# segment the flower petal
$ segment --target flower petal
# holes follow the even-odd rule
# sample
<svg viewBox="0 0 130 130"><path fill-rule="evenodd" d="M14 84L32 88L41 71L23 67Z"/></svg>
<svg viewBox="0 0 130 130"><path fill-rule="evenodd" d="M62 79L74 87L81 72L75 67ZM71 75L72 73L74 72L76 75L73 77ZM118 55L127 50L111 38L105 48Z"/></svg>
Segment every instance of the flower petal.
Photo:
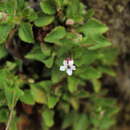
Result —
<svg viewBox="0 0 130 130"><path fill-rule="evenodd" d="M74 63L74 61L73 60L69 60L69 63L68 63L71 67Z"/></svg>
<svg viewBox="0 0 130 130"><path fill-rule="evenodd" d="M60 71L65 71L66 69L66 67L64 66L60 66Z"/></svg>
<svg viewBox="0 0 130 130"><path fill-rule="evenodd" d="M63 62L64 66L67 66L68 62L67 64L67 60L64 60Z"/></svg>
<svg viewBox="0 0 130 130"><path fill-rule="evenodd" d="M72 74L72 69L67 69L66 71L69 76L73 75Z"/></svg>
<svg viewBox="0 0 130 130"><path fill-rule="evenodd" d="M76 70L76 66L72 65L74 66L71 66L72 71L73 70Z"/></svg>

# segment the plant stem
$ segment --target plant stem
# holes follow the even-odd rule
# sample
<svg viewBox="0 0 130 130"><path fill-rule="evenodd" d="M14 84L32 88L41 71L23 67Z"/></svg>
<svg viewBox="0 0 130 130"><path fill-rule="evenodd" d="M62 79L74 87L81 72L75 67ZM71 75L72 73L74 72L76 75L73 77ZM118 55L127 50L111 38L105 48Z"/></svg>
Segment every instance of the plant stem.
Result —
<svg viewBox="0 0 130 130"><path fill-rule="evenodd" d="M10 112L9 118L7 123L6 128L5 130L9 130L10 125L13 118L13 107Z"/></svg>
<svg viewBox="0 0 130 130"><path fill-rule="evenodd" d="M15 100L16 96L15 98L15 90L13 93L12 104L10 108L10 112L8 121L6 127L6 129L4 130L9 130L10 125L12 120L13 120L13 115L15 103L16 98Z"/></svg>

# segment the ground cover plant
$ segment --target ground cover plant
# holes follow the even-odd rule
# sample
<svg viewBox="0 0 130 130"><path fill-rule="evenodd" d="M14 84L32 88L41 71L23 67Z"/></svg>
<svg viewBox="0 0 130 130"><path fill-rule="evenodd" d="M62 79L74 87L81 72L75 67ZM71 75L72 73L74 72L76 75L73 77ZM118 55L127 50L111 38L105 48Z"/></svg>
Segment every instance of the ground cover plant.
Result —
<svg viewBox="0 0 130 130"><path fill-rule="evenodd" d="M104 74L115 76L115 72L113 71L112 66L116 65L116 60L117 53L116 49L111 48L111 43L105 38L104 34L108 29L108 27L93 17L94 12L90 9L88 10L86 6L79 0L43 0L35 2L36 1L16 0L4 0L0 2L0 96L1 94L0 103L0 122L5 124L5 130L19 130L21 127L17 124L20 124L22 111L19 110L19 107L28 106L35 109L37 107L36 111L39 121L40 126L38 128L33 126L35 124L30 124L29 128L25 128L23 129L35 130L36 128L40 130L54 130L55 128L59 130L107 130L112 127L115 123L116 114L118 113L119 109L114 99L107 96L107 90L102 87L101 80Z"/></svg>

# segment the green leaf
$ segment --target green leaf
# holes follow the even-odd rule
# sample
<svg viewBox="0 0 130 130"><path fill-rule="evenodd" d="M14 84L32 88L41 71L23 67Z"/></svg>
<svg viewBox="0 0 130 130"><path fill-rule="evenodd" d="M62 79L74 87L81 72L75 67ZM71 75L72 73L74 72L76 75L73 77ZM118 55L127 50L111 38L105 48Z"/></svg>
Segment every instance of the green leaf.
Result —
<svg viewBox="0 0 130 130"><path fill-rule="evenodd" d="M24 8L22 15L25 17L31 22L36 20L38 16L37 15L37 14L33 8L26 8L25 10Z"/></svg>
<svg viewBox="0 0 130 130"><path fill-rule="evenodd" d="M51 68L53 64L53 57L51 57L48 59L43 61L47 68Z"/></svg>
<svg viewBox="0 0 130 130"><path fill-rule="evenodd" d="M54 107L58 101L58 97L54 96L48 96L48 107L49 109L54 108Z"/></svg>
<svg viewBox="0 0 130 130"><path fill-rule="evenodd" d="M74 130L87 130L88 124L88 119L86 115L86 114L83 113L83 114L78 115L78 119L75 121L74 126Z"/></svg>
<svg viewBox="0 0 130 130"><path fill-rule="evenodd" d="M16 83L16 88L14 88L15 92L15 96L14 94L16 102L20 99L20 96L21 98L24 94L23 90L19 88L19 87ZM22 84L20 83L19 83L20 85Z"/></svg>
<svg viewBox="0 0 130 130"><path fill-rule="evenodd" d="M62 9L63 3L64 0L55 0L56 4L58 9Z"/></svg>
<svg viewBox="0 0 130 130"><path fill-rule="evenodd" d="M37 87L42 88L44 89L46 93L49 93L51 90L52 83L51 80L45 80L40 82L39 82L35 84Z"/></svg>
<svg viewBox="0 0 130 130"><path fill-rule="evenodd" d="M45 50L41 50L40 46L34 46L34 47L31 51L31 52L26 55L26 58L35 60L40 61L46 65L46 67L51 68L53 64L55 55L53 52L52 56L49 57L43 54L45 53L41 52Z"/></svg>
<svg viewBox="0 0 130 130"><path fill-rule="evenodd" d="M6 123L8 119L9 112L8 109L2 108L0 110L0 123Z"/></svg>
<svg viewBox="0 0 130 130"><path fill-rule="evenodd" d="M86 98L90 97L92 95L87 91L81 90L77 93L76 94L76 95L79 99Z"/></svg>
<svg viewBox="0 0 130 130"><path fill-rule="evenodd" d="M22 90L21 91L19 87L18 89L18 85L16 88L9 87L7 86L3 89L5 90L5 94L8 106L10 108L14 107L16 103L23 94L24 94Z"/></svg>
<svg viewBox="0 0 130 130"><path fill-rule="evenodd" d="M75 74L79 76L84 79L97 79L101 77L102 75L100 71L95 68L91 67L87 67L83 68L83 67L80 69L75 71Z"/></svg>
<svg viewBox="0 0 130 130"><path fill-rule="evenodd" d="M101 89L101 83L98 79L94 79L90 82L92 82L94 91L96 92L94 93L99 93Z"/></svg>
<svg viewBox="0 0 130 130"><path fill-rule="evenodd" d="M75 111L78 111L79 107L80 104L78 99L76 98L78 97L72 97L68 99L68 101L71 105Z"/></svg>
<svg viewBox="0 0 130 130"><path fill-rule="evenodd" d="M68 87L69 91L73 93L74 92L76 91L79 83L80 82L79 79L78 79L74 77L68 77Z"/></svg>
<svg viewBox="0 0 130 130"><path fill-rule="evenodd" d="M47 58L46 57L42 52L40 46L34 46L30 53L29 52L26 56L26 58L39 61L43 62L43 59Z"/></svg>
<svg viewBox="0 0 130 130"><path fill-rule="evenodd" d="M105 73L111 76L115 77L116 76L116 72L110 67L106 66L101 66L99 67L98 68L98 69L100 72Z"/></svg>
<svg viewBox="0 0 130 130"><path fill-rule="evenodd" d="M93 50L89 51L91 50L86 50L86 48L75 48L74 50L73 48L74 56L75 60L76 58L75 62L76 66L89 65L93 63L94 63L94 62L97 58L97 51L91 51Z"/></svg>
<svg viewBox="0 0 130 130"><path fill-rule="evenodd" d="M30 90L25 90L24 93L25 94L21 97L20 98L21 101L26 104L33 105L35 104L35 102L31 93Z"/></svg>
<svg viewBox="0 0 130 130"><path fill-rule="evenodd" d="M31 88L31 93L33 97L36 102L42 104L46 104L47 102L47 98L46 94L43 89L41 89L37 87L34 85L32 85Z"/></svg>
<svg viewBox="0 0 130 130"><path fill-rule="evenodd" d="M32 25L28 23L21 23L18 34L19 34L20 39L24 41L25 42L30 43L34 43L34 38L32 30Z"/></svg>
<svg viewBox="0 0 130 130"><path fill-rule="evenodd" d="M39 17L39 18L35 20L35 25L38 27L43 27L50 24L54 21L54 16L41 16L43 17Z"/></svg>
<svg viewBox="0 0 130 130"><path fill-rule="evenodd" d="M88 124L88 118L86 114L84 112L83 114L77 115L75 119L75 122L73 128L74 126L74 130L87 130Z"/></svg>
<svg viewBox="0 0 130 130"><path fill-rule="evenodd" d="M87 48L90 50L93 50L98 49L104 47L110 46L111 44L112 43L108 41L104 36L100 35L96 35L92 38L91 36L91 43L94 45Z"/></svg>
<svg viewBox="0 0 130 130"><path fill-rule="evenodd" d="M22 9L20 10L24 9L25 4L25 0L17 0L17 3L18 9Z"/></svg>
<svg viewBox="0 0 130 130"><path fill-rule="evenodd" d="M1 46L0 44L0 59L6 56L7 55L7 51L2 44Z"/></svg>
<svg viewBox="0 0 130 130"><path fill-rule="evenodd" d="M115 48L105 48L101 50L97 53L97 55L98 59L102 61L103 64L110 66L111 65L115 65L116 64L116 60L117 56L119 53L117 49Z"/></svg>
<svg viewBox="0 0 130 130"><path fill-rule="evenodd" d="M66 31L64 27L60 26L55 27L47 36L46 36L44 40L47 42L53 42L51 43L56 42L61 39L64 38L65 34L66 36Z"/></svg>
<svg viewBox="0 0 130 130"><path fill-rule="evenodd" d="M0 2L0 12L5 11L5 3L4 2Z"/></svg>
<svg viewBox="0 0 130 130"><path fill-rule="evenodd" d="M7 105L6 98L5 100L5 95L3 91L0 91L0 98L1 96L0 101L0 107L4 106L2 105ZM2 85L2 87L3 87L3 86Z"/></svg>
<svg viewBox="0 0 130 130"><path fill-rule="evenodd" d="M15 11L17 10L17 1L15 0L9 0L11 1L7 1L5 4L5 10L8 14L13 15L15 15Z"/></svg>
<svg viewBox="0 0 130 130"><path fill-rule="evenodd" d="M69 2L68 7L66 12L67 18L71 18L75 20L73 21L80 22L83 20L82 14L83 15L84 10L84 6L81 4L79 0L72 0L70 1ZM73 4L73 8L72 6Z"/></svg>
<svg viewBox="0 0 130 130"><path fill-rule="evenodd" d="M76 43L71 39L66 38L66 36L65 34L65 38L59 39L61 40L57 40L56 39L55 44L61 46L65 46L61 48L60 48L62 52L63 50L62 55L65 51L66 54L67 52L68 51L72 49L72 47L76 46ZM57 53L59 51L58 49ZM60 51L60 53L61 53L61 52Z"/></svg>
<svg viewBox="0 0 130 130"><path fill-rule="evenodd" d="M54 123L53 116L54 118L54 112L51 110L47 109L46 108L42 114L42 118L43 117L45 123L48 127L52 127Z"/></svg>
<svg viewBox="0 0 130 130"><path fill-rule="evenodd" d="M63 119L62 126L63 129L65 129L73 125L75 113L73 112L69 112L71 113L66 114Z"/></svg>
<svg viewBox="0 0 130 130"><path fill-rule="evenodd" d="M108 27L105 25L99 22L98 20L94 19L89 19L87 23L82 25L82 26L78 28L79 33L80 32L83 32L87 37L90 36L91 36L104 33L105 32L108 30Z"/></svg>
<svg viewBox="0 0 130 130"><path fill-rule="evenodd" d="M51 68L53 65L55 55L53 54L52 56L47 59L43 60L43 62L46 66L47 68Z"/></svg>
<svg viewBox="0 0 130 130"><path fill-rule="evenodd" d="M5 24L1 24L3 25L0 25L0 44L6 41L9 33L13 27L12 25Z"/></svg>
<svg viewBox="0 0 130 130"><path fill-rule="evenodd" d="M3 69L0 69L0 89L1 89L6 86L6 85L8 81L9 80L5 81L7 78L8 80L7 75L9 74L7 70Z"/></svg>
<svg viewBox="0 0 130 130"><path fill-rule="evenodd" d="M51 48L45 44L41 44L41 48L42 52L45 56L50 56L51 54Z"/></svg>
<svg viewBox="0 0 130 130"><path fill-rule="evenodd" d="M9 72L9 76L10 74L14 79L15 81L16 79L16 78L14 74L10 73L10 72L16 68L17 64L18 63L14 62L7 61L6 64L6 68L8 69L6 75L7 77ZM17 83L16 81L15 83Z"/></svg>
<svg viewBox="0 0 130 130"><path fill-rule="evenodd" d="M95 13L93 9L89 9L87 12L86 18L88 19L92 18L92 17L94 14Z"/></svg>
<svg viewBox="0 0 130 130"><path fill-rule="evenodd" d="M51 0L47 1L49 0L45 0L40 2L40 6L43 12L46 14L52 15L56 13L56 9L54 4Z"/></svg>
<svg viewBox="0 0 130 130"><path fill-rule="evenodd" d="M59 68L53 68L52 70L51 79L53 83L56 83L60 81L65 77L65 73L59 71Z"/></svg>

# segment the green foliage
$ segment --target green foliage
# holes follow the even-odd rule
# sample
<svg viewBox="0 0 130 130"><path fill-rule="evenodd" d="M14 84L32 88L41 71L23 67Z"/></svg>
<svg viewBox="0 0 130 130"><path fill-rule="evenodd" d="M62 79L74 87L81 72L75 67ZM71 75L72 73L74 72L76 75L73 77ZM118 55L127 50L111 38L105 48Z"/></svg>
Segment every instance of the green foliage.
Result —
<svg viewBox="0 0 130 130"><path fill-rule="evenodd" d="M48 104L47 102L48 108L52 109L50 108L54 108L54 107L58 101L58 97L54 96L48 96Z"/></svg>
<svg viewBox="0 0 130 130"><path fill-rule="evenodd" d="M44 120L46 126L49 127L53 126L54 122L53 118L54 116L54 112L52 111L53 110L45 109L42 114L42 116Z"/></svg>
<svg viewBox="0 0 130 130"><path fill-rule="evenodd" d="M35 25L38 27L43 27L50 24L54 21L54 17L52 16L43 16L39 17L37 20L36 18Z"/></svg>
<svg viewBox="0 0 130 130"><path fill-rule="evenodd" d="M0 122L2 123L6 123L8 119L8 115L9 113L8 109L1 108L0 111Z"/></svg>
<svg viewBox="0 0 130 130"><path fill-rule="evenodd" d="M35 104L35 101L33 95L30 90L25 90L23 95L20 97L20 101L26 104L33 105Z"/></svg>
<svg viewBox="0 0 130 130"><path fill-rule="evenodd" d="M53 1L53 0L48 1L46 0L40 2L40 6L43 12L46 14L52 15L56 13L56 9L54 4Z"/></svg>
<svg viewBox="0 0 130 130"><path fill-rule="evenodd" d="M67 18L71 18L75 21L79 23L82 23L84 19L84 17L83 17L85 13L85 8L83 4L78 0L72 0L67 3L68 7L66 11L67 15ZM73 9L72 7L73 4Z"/></svg>
<svg viewBox="0 0 130 130"><path fill-rule="evenodd" d="M25 42L30 43L34 43L34 39L33 35L32 28L31 24L27 23L22 23L20 26L19 30L19 34L18 32L20 39L21 37L21 41L22 40Z"/></svg>
<svg viewBox="0 0 130 130"><path fill-rule="evenodd" d="M21 80L16 76L12 73L10 72L13 68L14 69L15 66L9 62L1 71L1 77L0 79L1 83L0 87L2 91L3 90L4 95L6 99L7 104L9 108L10 109L14 107L19 99L23 94L23 90L20 89L20 88L22 85L23 84ZM8 65L10 66L8 69Z"/></svg>
<svg viewBox="0 0 130 130"><path fill-rule="evenodd" d="M106 27L107 26L94 19L89 19L91 20L88 20L86 24L85 24L80 27L79 26L79 30L78 28L79 32L83 32L87 37L88 35L91 36L99 34L101 34L107 31L109 29Z"/></svg>
<svg viewBox="0 0 130 130"><path fill-rule="evenodd" d="M108 29L108 27L93 17L93 10L86 10L86 7L78 0L41 0L38 7L34 7L26 0L7 0L0 3L0 61L4 61L0 64L0 122L7 124L10 113L13 112L13 117L10 126L10 130L17 130L17 123L18 119L15 108L17 108L17 102L19 102L33 106L39 104L44 107L38 109L42 119L41 121L43 129L50 130L54 125L54 128L58 118L59 124L58 129L85 130L107 130L115 124L115 118L119 110L115 100L113 98L107 97L109 95L104 90L101 78L106 74L112 76L116 76L111 66L116 65L116 58L118 53L115 48L110 47L111 43L105 38L104 34ZM68 60L72 59L76 68L71 76L69 76L64 72L60 71L60 66L62 66L64 60ZM34 43L32 44L28 44L29 48L26 53L26 43ZM22 60L16 55L25 56ZM7 55L12 55L12 59ZM16 56L16 60L14 56Z"/></svg>
<svg viewBox="0 0 130 130"><path fill-rule="evenodd" d="M101 100L101 98L93 97L92 99L92 103L96 104L91 106L93 111L96 111L96 113L92 113L91 119L90 119L94 127L99 129L102 130L106 130L115 123L115 121L113 117L113 115L119 111L119 109L111 109L115 107L115 102L114 100L102 98ZM97 101L98 103L98 104L96 103ZM107 104L105 103L106 101L107 103Z"/></svg>
<svg viewBox="0 0 130 130"><path fill-rule="evenodd" d="M45 41L47 42L54 43L61 39L65 36L66 32L64 27L60 26L59 26L55 28L46 36Z"/></svg>
<svg viewBox="0 0 130 130"><path fill-rule="evenodd" d="M38 88L37 88L34 86L31 87L31 92L35 101L35 102L40 103L42 104L47 102L46 95L45 93L42 89Z"/></svg>
<svg viewBox="0 0 130 130"><path fill-rule="evenodd" d="M0 27L0 35L1 33L0 38L0 43L4 43L6 40L8 36L8 35L10 32L12 28L12 25L5 24L1 24Z"/></svg>
<svg viewBox="0 0 130 130"><path fill-rule="evenodd" d="M2 45L0 45L0 59L5 57L7 54L7 52L4 46Z"/></svg>

